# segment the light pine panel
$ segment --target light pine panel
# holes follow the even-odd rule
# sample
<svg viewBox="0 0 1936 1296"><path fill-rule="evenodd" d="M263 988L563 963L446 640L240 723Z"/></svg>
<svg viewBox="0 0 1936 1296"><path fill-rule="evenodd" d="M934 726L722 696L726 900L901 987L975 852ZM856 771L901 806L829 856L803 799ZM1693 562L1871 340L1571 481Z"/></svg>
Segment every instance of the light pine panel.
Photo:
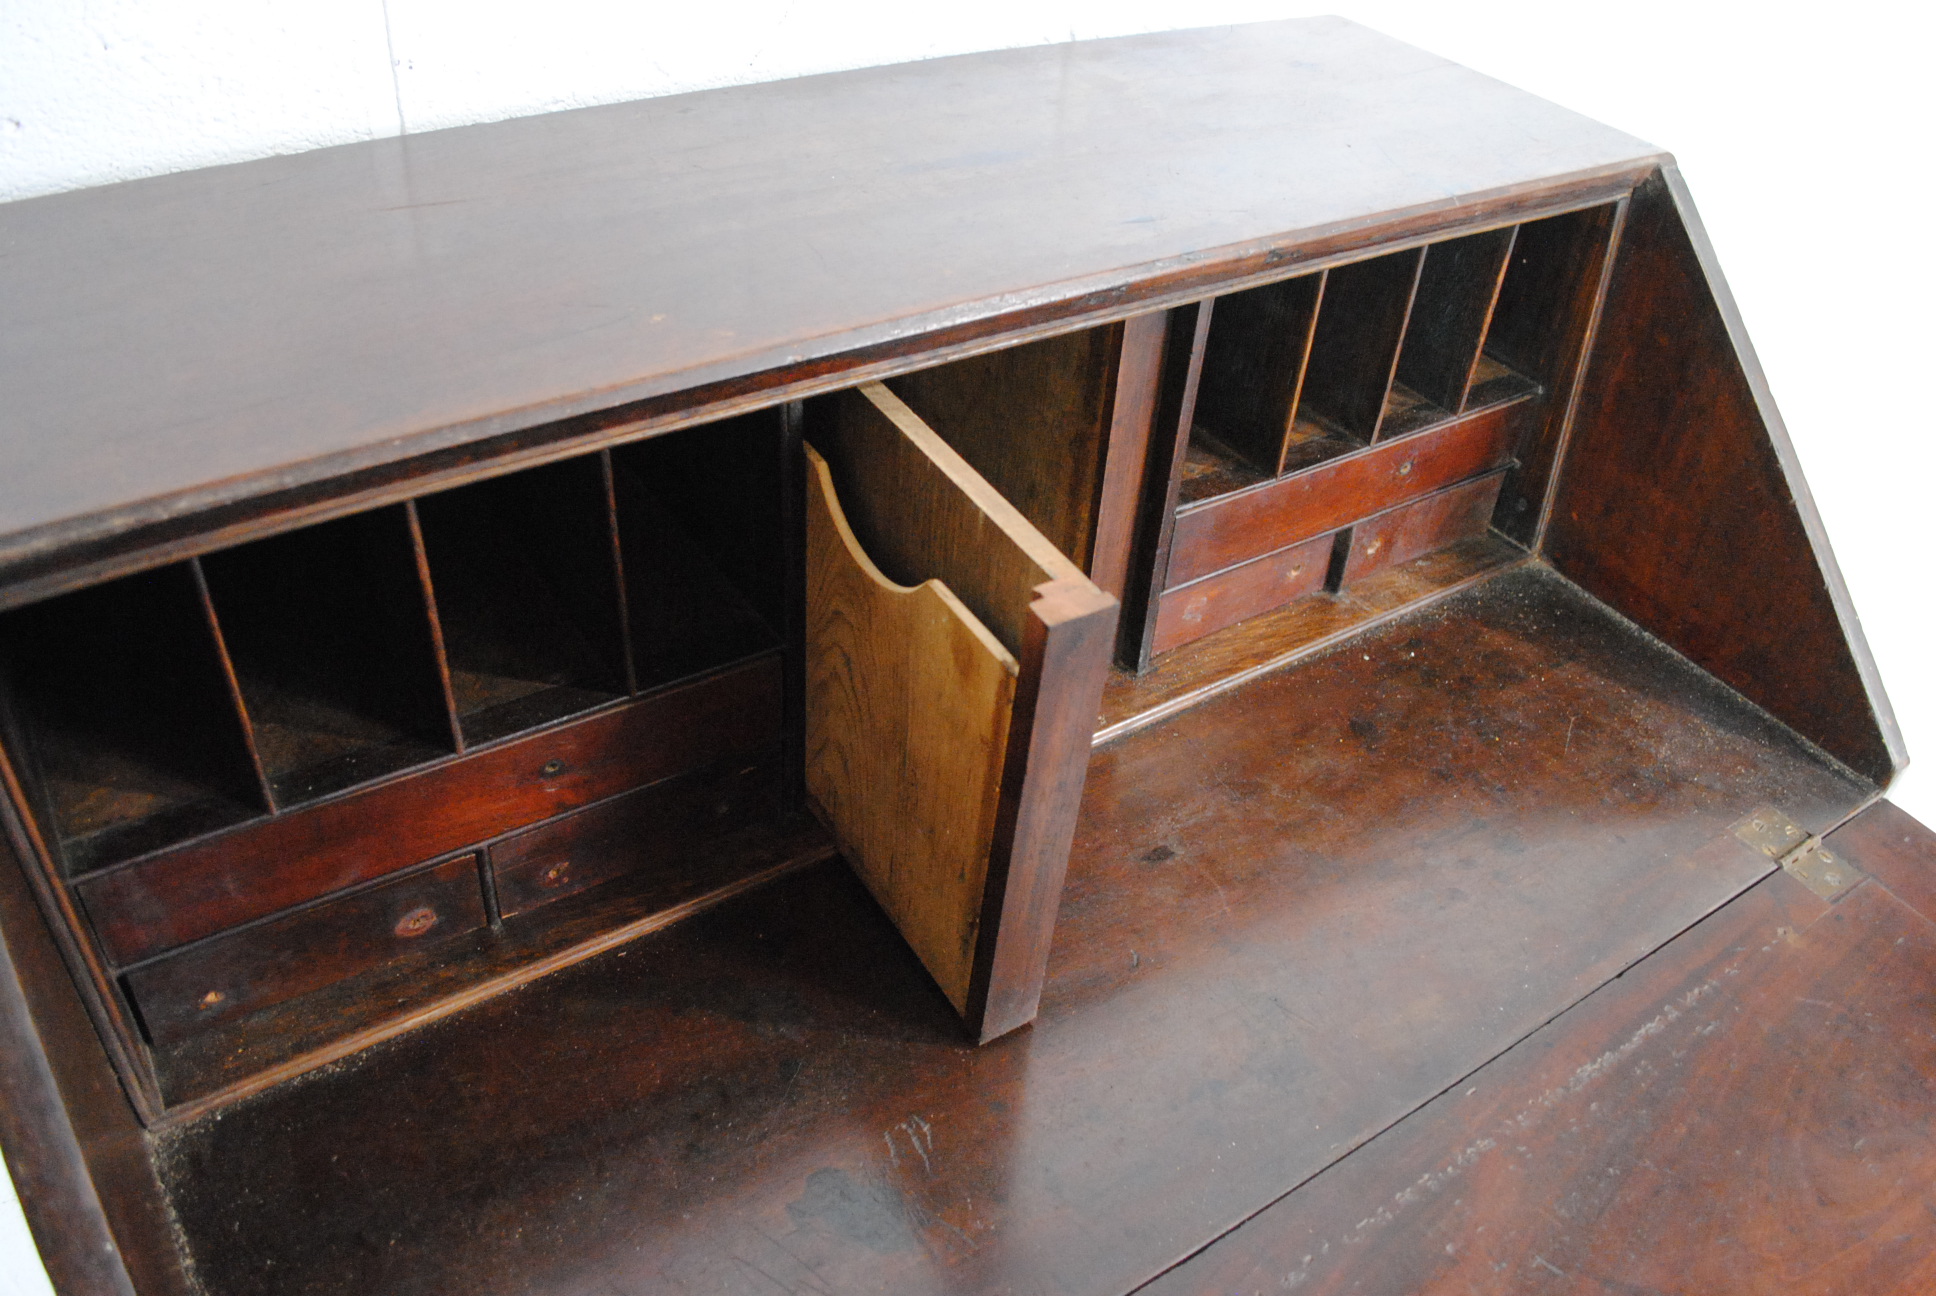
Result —
<svg viewBox="0 0 1936 1296"><path fill-rule="evenodd" d="M810 447L807 528L807 787L853 866L958 1010L967 1015L970 985L1018 672L1017 660L943 583L933 578L912 586L897 584L875 566L847 523L827 463Z"/></svg>

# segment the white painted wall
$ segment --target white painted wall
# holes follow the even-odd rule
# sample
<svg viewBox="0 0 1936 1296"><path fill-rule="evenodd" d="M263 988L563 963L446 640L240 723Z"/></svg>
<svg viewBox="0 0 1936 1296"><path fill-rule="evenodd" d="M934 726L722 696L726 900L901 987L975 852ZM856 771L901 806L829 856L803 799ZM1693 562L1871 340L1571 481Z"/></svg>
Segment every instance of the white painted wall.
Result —
<svg viewBox="0 0 1936 1296"><path fill-rule="evenodd" d="M1671 148L1681 159L1794 437L1911 747L1936 768L1936 442L1927 396L1936 278L1921 227L1931 186L1926 56L1936 24L1927 5L1848 0L1829 11L1710 0L1635 0L1587 5L1554 0L1349 0L1313 5L1244 0L998 0L946 7L845 1L730 0L680 5L551 0L541 6L460 0L0 0L0 200L361 139L595 103L967 51L1170 28L1335 11ZM17 1216L0 1200L0 1296L47 1292ZM1936 774L1917 766L1895 786L1893 799L1936 827Z"/></svg>

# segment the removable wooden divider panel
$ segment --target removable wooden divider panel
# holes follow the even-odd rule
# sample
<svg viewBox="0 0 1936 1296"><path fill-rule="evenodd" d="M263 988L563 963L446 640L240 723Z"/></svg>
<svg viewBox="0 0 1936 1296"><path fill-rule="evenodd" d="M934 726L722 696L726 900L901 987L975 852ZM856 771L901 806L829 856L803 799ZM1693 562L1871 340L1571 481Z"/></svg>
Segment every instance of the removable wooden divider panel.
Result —
<svg viewBox="0 0 1936 1296"><path fill-rule="evenodd" d="M808 405L810 469L807 527L807 787L853 865L979 1039L991 1039L1033 1018L1115 623L1116 603L887 388L872 384Z"/></svg>

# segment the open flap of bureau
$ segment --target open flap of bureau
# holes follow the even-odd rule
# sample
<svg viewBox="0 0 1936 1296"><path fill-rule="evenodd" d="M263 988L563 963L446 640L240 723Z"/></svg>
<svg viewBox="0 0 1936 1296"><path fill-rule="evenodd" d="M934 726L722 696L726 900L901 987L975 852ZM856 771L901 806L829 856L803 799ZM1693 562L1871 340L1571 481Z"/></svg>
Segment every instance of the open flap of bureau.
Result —
<svg viewBox="0 0 1936 1296"><path fill-rule="evenodd" d="M977 1036L989 1040L1034 1016L1116 619L1116 604L892 392L872 384L810 405L806 564L806 781L809 795L856 870Z"/></svg>

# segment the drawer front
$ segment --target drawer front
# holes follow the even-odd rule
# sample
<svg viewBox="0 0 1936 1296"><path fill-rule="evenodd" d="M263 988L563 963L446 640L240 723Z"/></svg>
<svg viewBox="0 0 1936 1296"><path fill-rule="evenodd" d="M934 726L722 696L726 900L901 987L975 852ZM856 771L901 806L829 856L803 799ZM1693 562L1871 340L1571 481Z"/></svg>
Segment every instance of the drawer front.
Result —
<svg viewBox="0 0 1936 1296"><path fill-rule="evenodd" d="M1244 492L1208 501L1178 513L1165 585L1170 589L1343 527L1359 519L1503 465L1510 460L1522 423L1536 407L1531 397L1494 407L1417 435L1386 442Z"/></svg>
<svg viewBox="0 0 1936 1296"><path fill-rule="evenodd" d="M471 854L187 948L127 973L124 979L153 1040L160 1045L323 987L486 925L477 854Z"/></svg>
<svg viewBox="0 0 1936 1296"><path fill-rule="evenodd" d="M1501 471L1443 490L1425 498L1375 516L1354 527L1341 581L1346 586L1375 572L1472 537L1486 534L1505 474Z"/></svg>
<svg viewBox="0 0 1936 1296"><path fill-rule="evenodd" d="M1162 653L1323 588L1333 548L1333 535L1327 534L1164 593L1160 599L1152 652Z"/></svg>
<svg viewBox="0 0 1936 1296"><path fill-rule="evenodd" d="M684 856L704 851L709 841L745 824L772 818L779 803L778 753L774 751L753 765L735 761L708 771L678 776L512 835L492 845L488 852L499 912L507 919L624 875L647 869L674 868Z"/></svg>
<svg viewBox="0 0 1936 1296"><path fill-rule="evenodd" d="M77 888L110 961L122 967L242 924L664 778L738 756L756 757L779 742L781 673L777 654L740 667L346 796L298 810L81 882Z"/></svg>

